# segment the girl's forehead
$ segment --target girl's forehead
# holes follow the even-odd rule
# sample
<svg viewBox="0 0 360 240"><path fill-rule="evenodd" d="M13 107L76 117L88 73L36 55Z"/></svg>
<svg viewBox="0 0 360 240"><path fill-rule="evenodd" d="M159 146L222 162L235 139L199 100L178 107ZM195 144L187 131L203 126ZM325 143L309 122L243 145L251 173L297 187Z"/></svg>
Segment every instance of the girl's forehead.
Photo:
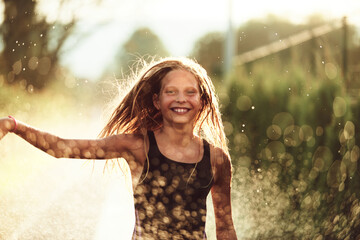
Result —
<svg viewBox="0 0 360 240"><path fill-rule="evenodd" d="M162 87L166 86L167 85L174 85L172 84L179 85L190 85L197 86L199 85L199 81L197 79L194 74L186 70L180 69L175 69L166 74L164 78L162 80Z"/></svg>

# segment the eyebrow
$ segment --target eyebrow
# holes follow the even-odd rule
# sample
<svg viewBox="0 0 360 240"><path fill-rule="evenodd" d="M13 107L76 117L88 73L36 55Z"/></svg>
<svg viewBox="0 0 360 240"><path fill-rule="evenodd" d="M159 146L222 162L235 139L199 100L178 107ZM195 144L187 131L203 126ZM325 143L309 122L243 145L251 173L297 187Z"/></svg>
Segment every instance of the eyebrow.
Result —
<svg viewBox="0 0 360 240"><path fill-rule="evenodd" d="M199 88L200 87L193 86L189 86L185 88L188 89L189 88L198 90ZM166 88L177 88L177 87L173 85L170 85L162 87L165 89Z"/></svg>

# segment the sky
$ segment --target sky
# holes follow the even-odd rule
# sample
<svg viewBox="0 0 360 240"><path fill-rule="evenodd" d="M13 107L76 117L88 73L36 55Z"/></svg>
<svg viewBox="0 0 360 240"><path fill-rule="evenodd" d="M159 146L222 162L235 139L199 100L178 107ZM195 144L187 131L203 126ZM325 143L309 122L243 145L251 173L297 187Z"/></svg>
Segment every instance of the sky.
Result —
<svg viewBox="0 0 360 240"><path fill-rule="evenodd" d="M91 34L74 46L63 59L63 64L71 68L75 75L82 78L95 79L100 77L106 65L112 62L115 54L118 49L131 35L137 28L147 26L156 33L172 56L185 56L189 54L196 40L208 32L213 31L220 31L225 32L228 28L230 15L235 28L249 20L256 18L263 18L269 14L271 14L288 19L293 22L299 23L304 22L309 15L320 12L327 20L338 19L347 16L350 23L360 23L360 0L304 0L300 1L276 0L253 0L249 1L235 0L135 0L128 1L124 0L72 0L70 5L61 12L58 4L59 0L42 0L39 10L47 14L48 20L61 19L66 22L75 13L81 24L78 32L91 30Z"/></svg>

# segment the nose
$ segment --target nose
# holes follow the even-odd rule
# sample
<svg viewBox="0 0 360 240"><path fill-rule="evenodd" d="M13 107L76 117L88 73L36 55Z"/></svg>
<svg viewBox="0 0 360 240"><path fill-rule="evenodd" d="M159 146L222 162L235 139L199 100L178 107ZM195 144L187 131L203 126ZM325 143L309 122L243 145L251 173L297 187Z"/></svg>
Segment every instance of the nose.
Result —
<svg viewBox="0 0 360 240"><path fill-rule="evenodd" d="M185 98L184 94L180 93L177 95L176 102L182 103L186 102L186 98Z"/></svg>

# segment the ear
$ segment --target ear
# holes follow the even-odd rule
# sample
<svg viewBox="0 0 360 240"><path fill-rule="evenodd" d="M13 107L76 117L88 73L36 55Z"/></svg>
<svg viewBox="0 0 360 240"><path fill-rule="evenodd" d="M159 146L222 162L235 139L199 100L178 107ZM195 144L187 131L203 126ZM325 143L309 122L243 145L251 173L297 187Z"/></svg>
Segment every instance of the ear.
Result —
<svg viewBox="0 0 360 240"><path fill-rule="evenodd" d="M160 110L159 98L158 94L154 94L153 97L152 101L153 99L153 104L157 110Z"/></svg>

